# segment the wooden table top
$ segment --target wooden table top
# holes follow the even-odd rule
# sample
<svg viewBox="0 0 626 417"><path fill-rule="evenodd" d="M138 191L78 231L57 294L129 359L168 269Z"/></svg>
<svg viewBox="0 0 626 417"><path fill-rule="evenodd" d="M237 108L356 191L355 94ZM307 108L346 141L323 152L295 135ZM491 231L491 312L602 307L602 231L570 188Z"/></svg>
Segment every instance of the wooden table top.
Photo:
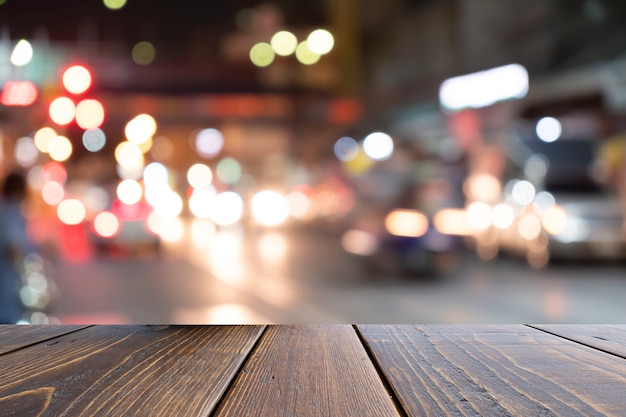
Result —
<svg viewBox="0 0 626 417"><path fill-rule="evenodd" d="M460 416L626 416L626 326L610 325L365 325L119 326L57 326L0 326L0 416L186 416L314 416L318 417Z"/></svg>

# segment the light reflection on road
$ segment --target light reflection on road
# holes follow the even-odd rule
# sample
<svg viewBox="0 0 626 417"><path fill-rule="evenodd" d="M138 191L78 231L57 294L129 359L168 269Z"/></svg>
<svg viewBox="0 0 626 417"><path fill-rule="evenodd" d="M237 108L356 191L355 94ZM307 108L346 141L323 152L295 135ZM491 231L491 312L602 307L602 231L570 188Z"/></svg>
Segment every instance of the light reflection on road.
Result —
<svg viewBox="0 0 626 417"><path fill-rule="evenodd" d="M317 307L308 304L286 271L285 262L289 254L289 244L287 238L283 233L271 229L265 230L252 230L239 226L231 226L217 229L208 221L196 219L188 223L178 242L170 242L169 249L226 284L245 294L255 298L279 311L298 311L305 315L307 311L315 310L317 316L329 321L339 320L339 318L321 313ZM243 323L271 322L266 318L262 317L245 305L229 304L229 309L198 311L194 312L201 319L211 319L207 322L237 321ZM193 321L191 316L186 316L186 322ZM233 316L228 319L230 312Z"/></svg>

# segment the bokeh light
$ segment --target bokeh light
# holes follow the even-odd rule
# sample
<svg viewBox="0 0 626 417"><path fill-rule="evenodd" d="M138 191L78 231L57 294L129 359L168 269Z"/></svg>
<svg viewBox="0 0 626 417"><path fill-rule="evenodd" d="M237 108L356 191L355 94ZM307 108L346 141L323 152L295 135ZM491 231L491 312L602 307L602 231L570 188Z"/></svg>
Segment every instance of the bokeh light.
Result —
<svg viewBox="0 0 626 417"><path fill-rule="evenodd" d="M417 210L403 209L397 209L390 212L385 218L385 226L388 232L395 236L414 237L419 237L424 235L428 230L429 222L426 216L421 212Z"/></svg>
<svg viewBox="0 0 626 417"><path fill-rule="evenodd" d="M48 147L50 157L54 160L60 162L65 161L70 158L73 152L73 147L71 141L67 137L63 136L56 136L50 143Z"/></svg>
<svg viewBox="0 0 626 417"><path fill-rule="evenodd" d="M18 67L27 65L32 60L33 54L33 49L31 43L24 39L20 39L17 43L12 52L10 57L10 61L13 65Z"/></svg>
<svg viewBox="0 0 626 417"><path fill-rule="evenodd" d="M305 219L308 215L310 211L311 205L310 199L303 192L297 191L292 191L286 196L289 206L289 214L293 217L299 219Z"/></svg>
<svg viewBox="0 0 626 417"><path fill-rule="evenodd" d="M59 220L63 223L69 225L77 225L81 223L85 220L86 216L86 209L84 205L80 200L71 198L71 199L62 200L57 207L57 215Z"/></svg>
<svg viewBox="0 0 626 417"><path fill-rule="evenodd" d="M127 0L103 0L103 4L109 9L112 10L116 10L120 9L126 5Z"/></svg>
<svg viewBox="0 0 626 417"><path fill-rule="evenodd" d="M121 181L118 185L116 190L116 194L119 200L123 203L128 205L132 205L138 203L141 199L143 194L143 190L139 182L135 180L130 179L126 179Z"/></svg>
<svg viewBox="0 0 626 417"><path fill-rule="evenodd" d="M324 29L317 29L310 33L307 39L309 49L314 53L319 55L323 55L329 53L333 49L334 43L334 38L332 34L328 31Z"/></svg>
<svg viewBox="0 0 626 417"><path fill-rule="evenodd" d="M501 229L506 229L512 225L515 217L514 209L509 205L504 203L500 203L493 207L491 214L492 218L492 223L496 228Z"/></svg>
<svg viewBox="0 0 626 417"><path fill-rule="evenodd" d="M195 189L189 199L189 209L193 215L199 218L209 218L211 214L211 207L215 202L216 193L211 189Z"/></svg>
<svg viewBox="0 0 626 417"><path fill-rule="evenodd" d="M82 139L83 146L90 152L97 152L103 149L106 144L106 137L105 132L98 128L91 128L83 132Z"/></svg>
<svg viewBox="0 0 626 417"><path fill-rule="evenodd" d="M275 226L284 222L289 215L289 205L287 199L283 196L273 191L264 190L255 194L252 199L251 202L252 213L255 220L259 223L266 226Z"/></svg>
<svg viewBox="0 0 626 417"><path fill-rule="evenodd" d="M154 118L148 114L140 114L135 117L126 124L125 129L125 135L128 141L135 145L140 145L148 141L155 133L157 129L157 124Z"/></svg>
<svg viewBox="0 0 626 417"><path fill-rule="evenodd" d="M294 53L298 44L296 36L292 33L288 31L279 31L272 36L270 43L273 49L276 54L282 56L286 56L290 55Z"/></svg>
<svg viewBox="0 0 626 417"><path fill-rule="evenodd" d="M65 184L67 177L67 169L62 163L51 161L43 165L42 169L41 174L43 178L44 182L56 182L60 184Z"/></svg>
<svg viewBox="0 0 626 417"><path fill-rule="evenodd" d="M104 211L99 213L94 217L93 222L93 229L96 234L101 237L106 238L110 238L115 236L120 232L121 226L119 219L112 212Z"/></svg>
<svg viewBox="0 0 626 417"><path fill-rule="evenodd" d="M166 192L162 192L155 200L153 206L156 213L163 219L174 219L178 217L181 213L183 209L183 203L182 199L180 195L174 191L170 189L169 190L163 189Z"/></svg>
<svg viewBox="0 0 626 417"><path fill-rule="evenodd" d="M388 134L381 132L375 132L366 136L363 142L363 150L368 157L374 160L380 161L388 159L392 155L394 147L393 140Z"/></svg>
<svg viewBox="0 0 626 417"><path fill-rule="evenodd" d="M36 146L34 140L30 137L26 136L18 139L15 144L14 151L14 155L18 164L23 167L26 168L30 167L36 163L39 155L39 152Z"/></svg>
<svg viewBox="0 0 626 417"><path fill-rule="evenodd" d="M219 130L212 128L207 128L199 131L196 135L194 141L196 150L201 157L210 158L216 156L222 150L224 143L224 138L222 134Z"/></svg>
<svg viewBox="0 0 626 417"><path fill-rule="evenodd" d="M62 79L62 83L67 91L73 94L81 94L88 90L92 83L92 77L90 71L85 67L81 65L72 65L63 72Z"/></svg>
<svg viewBox="0 0 626 417"><path fill-rule="evenodd" d="M119 165L128 170L134 172L141 169L143 173L144 163L144 157L142 152L140 148L133 144L129 142L120 142L115 149L115 158Z"/></svg>
<svg viewBox="0 0 626 417"><path fill-rule="evenodd" d="M53 128L49 127L43 127L36 131L34 137L35 145L39 151L47 154L50 142L57 136L57 132Z"/></svg>
<svg viewBox="0 0 626 417"><path fill-rule="evenodd" d="M217 224L221 226L227 226L235 224L241 219L243 212L243 200L236 192L227 191L217 195L211 209L210 218Z"/></svg>
<svg viewBox="0 0 626 417"><path fill-rule="evenodd" d="M310 49L307 41L303 41L298 44L296 51L296 57L299 62L305 65L312 65L316 63L320 60L321 56Z"/></svg>
<svg viewBox="0 0 626 417"><path fill-rule="evenodd" d="M564 232L566 228L568 221L568 216L566 210L562 206L558 205L554 205L546 210L543 215L541 221L543 227L549 234L554 235L558 235Z"/></svg>
<svg viewBox="0 0 626 417"><path fill-rule="evenodd" d="M104 123L105 114L104 107L98 100L92 99L87 99L79 102L76 107L75 114L77 124L83 129L91 129L100 127Z"/></svg>
<svg viewBox="0 0 626 417"><path fill-rule="evenodd" d="M60 183L53 181L46 183L42 189L41 194L42 198L47 205L54 206L58 205L65 197L65 189Z"/></svg>
<svg viewBox="0 0 626 417"><path fill-rule="evenodd" d="M148 65L153 62L156 56L156 50L153 44L146 41L137 43L132 50L132 58L135 63L139 65Z"/></svg>
<svg viewBox="0 0 626 417"><path fill-rule="evenodd" d="M265 42L259 42L252 47L250 51L250 59L253 64L258 67L265 67L269 65L274 61L275 57L275 53L271 45Z"/></svg>
<svg viewBox="0 0 626 417"><path fill-rule="evenodd" d="M354 160L358 156L359 152L359 146L356 140L350 137L342 137L335 142L334 147L334 152L336 157L341 161L348 162Z"/></svg>
<svg viewBox="0 0 626 417"><path fill-rule="evenodd" d="M196 163L189 168L187 172L187 178L188 182L193 188L200 189L206 188L210 186L212 182L213 178L213 174L209 166L200 163Z"/></svg>
<svg viewBox="0 0 626 417"><path fill-rule="evenodd" d="M144 167L143 175L144 183L148 186L155 183L159 184L167 184L169 177L167 169L162 163L157 162L153 162Z"/></svg>
<svg viewBox="0 0 626 417"><path fill-rule="evenodd" d="M521 181L516 181L512 187L511 194L512 199L518 204L523 206L529 204L534 200L536 192L535 188L532 183L526 180L519 180Z"/></svg>
<svg viewBox="0 0 626 417"><path fill-rule="evenodd" d="M379 250L379 245L378 241L374 235L363 230L351 229L344 233L341 238L341 247L349 253L356 254L354 255L369 256L374 254Z"/></svg>
<svg viewBox="0 0 626 417"><path fill-rule="evenodd" d="M542 141L547 142L553 142L560 138L562 131L562 126L558 119L551 117L544 117L539 120L536 125L536 131L537 135Z"/></svg>
<svg viewBox="0 0 626 417"><path fill-rule="evenodd" d="M239 181L241 177L242 173L242 168L239 162L233 158L228 157L221 160L217 165L216 169L219 180L226 184L233 184Z"/></svg>
<svg viewBox="0 0 626 417"><path fill-rule="evenodd" d="M57 124L63 126L68 124L74 119L76 110L74 102L70 98L66 97L58 97L51 102L49 108L49 115L52 121Z"/></svg>

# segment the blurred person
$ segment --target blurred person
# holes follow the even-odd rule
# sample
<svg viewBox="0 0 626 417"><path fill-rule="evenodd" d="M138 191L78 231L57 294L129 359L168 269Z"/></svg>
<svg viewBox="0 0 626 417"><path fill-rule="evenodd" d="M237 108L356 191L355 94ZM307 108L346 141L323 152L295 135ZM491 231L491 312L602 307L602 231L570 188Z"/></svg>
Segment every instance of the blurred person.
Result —
<svg viewBox="0 0 626 417"><path fill-rule="evenodd" d="M21 318L24 312L19 296L21 280L17 265L18 261L35 249L27 233L27 222L22 212L22 204L27 195L27 186L24 176L16 172L11 172L5 178L1 188L2 198L0 205L0 323L16 324Z"/></svg>

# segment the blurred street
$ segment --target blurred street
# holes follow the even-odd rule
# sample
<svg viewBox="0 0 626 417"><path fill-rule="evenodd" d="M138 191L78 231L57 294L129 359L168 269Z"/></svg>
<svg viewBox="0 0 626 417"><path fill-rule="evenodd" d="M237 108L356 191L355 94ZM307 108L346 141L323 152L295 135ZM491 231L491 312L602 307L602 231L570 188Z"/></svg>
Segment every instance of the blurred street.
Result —
<svg viewBox="0 0 626 417"><path fill-rule="evenodd" d="M294 232L259 234L243 242L226 233L215 240L220 242L208 250L193 249L191 243L173 245L167 249L167 259L101 259L83 264L61 263L54 274L62 294L54 315L64 323L437 323L624 323L626 311L623 295L626 282L623 265L559 264L538 270L532 269L522 261L507 256L487 263L464 251L454 262L455 270L439 276L397 273L379 276L356 258L347 256L336 237L324 232L302 231ZM260 244L269 245L273 251L265 252Z"/></svg>
<svg viewBox="0 0 626 417"><path fill-rule="evenodd" d="M610 323L626 321L626 43L626 2L614 0L501 0L394 0L359 2L355 0L235 0L227 2L106 0L0 1L0 303L0 322L17 323L349 323Z"/></svg>

